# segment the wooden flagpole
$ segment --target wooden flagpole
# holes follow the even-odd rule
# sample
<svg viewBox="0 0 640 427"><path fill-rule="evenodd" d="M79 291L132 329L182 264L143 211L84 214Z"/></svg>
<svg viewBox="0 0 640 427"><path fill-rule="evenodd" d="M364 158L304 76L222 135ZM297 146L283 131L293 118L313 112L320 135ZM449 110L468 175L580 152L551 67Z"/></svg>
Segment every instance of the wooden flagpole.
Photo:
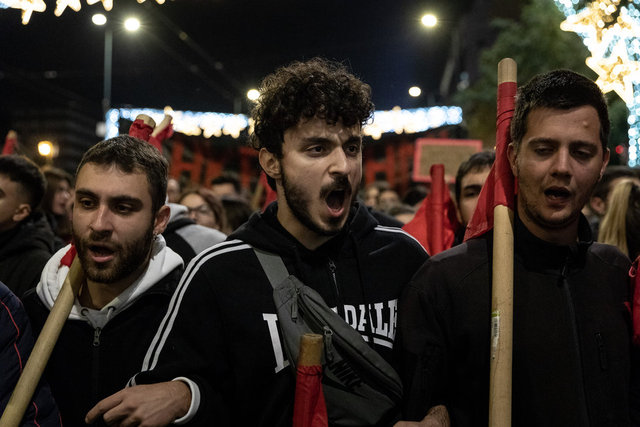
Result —
<svg viewBox="0 0 640 427"><path fill-rule="evenodd" d="M489 427L507 427L511 425L512 380L512 349L513 327L513 253L514 249L513 230L514 213L508 206L498 205L494 209L492 297L491 340L490 380ZM498 86L507 82L517 82L517 67L515 61L509 58L505 58L498 63Z"/></svg>

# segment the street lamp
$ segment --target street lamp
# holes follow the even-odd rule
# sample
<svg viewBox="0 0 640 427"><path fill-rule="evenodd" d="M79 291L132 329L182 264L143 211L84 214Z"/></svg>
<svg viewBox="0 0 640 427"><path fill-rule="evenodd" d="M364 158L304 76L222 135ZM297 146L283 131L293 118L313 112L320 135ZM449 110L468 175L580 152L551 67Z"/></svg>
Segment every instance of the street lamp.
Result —
<svg viewBox="0 0 640 427"><path fill-rule="evenodd" d="M104 51L103 87L103 97L102 101L103 115L106 119L106 115L111 105L112 68L113 44L113 26L107 22L107 18L102 14L94 14L91 21L96 25L101 26L105 26ZM140 27L140 21L136 18L128 18L124 23L125 28L130 32L137 31Z"/></svg>
<svg viewBox="0 0 640 427"><path fill-rule="evenodd" d="M422 16L421 21L422 25L426 26L424 27L432 28L436 26L438 21L437 17L434 15L429 13Z"/></svg>

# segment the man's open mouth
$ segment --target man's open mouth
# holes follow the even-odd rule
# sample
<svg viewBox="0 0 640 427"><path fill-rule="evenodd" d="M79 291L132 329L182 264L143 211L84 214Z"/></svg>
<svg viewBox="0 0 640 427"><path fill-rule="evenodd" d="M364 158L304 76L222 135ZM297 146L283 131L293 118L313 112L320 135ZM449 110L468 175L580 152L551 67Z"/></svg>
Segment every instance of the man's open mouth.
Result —
<svg viewBox="0 0 640 427"><path fill-rule="evenodd" d="M344 205L345 199L347 194L346 190L342 189L343 190L334 190L330 192L325 199L328 206L332 211L338 211L342 209Z"/></svg>
<svg viewBox="0 0 640 427"><path fill-rule="evenodd" d="M554 199L565 199L570 197L571 196L571 192L564 188L560 187L552 187L545 190L544 193L547 197Z"/></svg>
<svg viewBox="0 0 640 427"><path fill-rule="evenodd" d="M91 244L86 247L89 249L89 253L92 259L97 262L105 262L110 260L114 257L115 250L110 247L103 245Z"/></svg>

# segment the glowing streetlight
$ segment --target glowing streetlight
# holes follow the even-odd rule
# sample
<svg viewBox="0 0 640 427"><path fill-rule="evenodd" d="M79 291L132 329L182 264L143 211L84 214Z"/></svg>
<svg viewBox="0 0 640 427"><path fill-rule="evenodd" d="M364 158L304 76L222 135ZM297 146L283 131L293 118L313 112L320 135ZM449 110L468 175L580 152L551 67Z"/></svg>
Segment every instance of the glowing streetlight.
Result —
<svg viewBox="0 0 640 427"><path fill-rule="evenodd" d="M260 92L258 90L254 89L250 89L247 93L247 98L252 101L256 101L259 97L260 96Z"/></svg>
<svg viewBox="0 0 640 427"><path fill-rule="evenodd" d="M126 30L132 32L137 31L140 27L140 22L137 18L133 17L129 17L131 18L127 18L124 22L124 26Z"/></svg>
<svg viewBox="0 0 640 427"><path fill-rule="evenodd" d="M39 142L37 146L38 150L38 152L41 156L46 157L48 158L53 156L54 151L52 142L47 140L44 140Z"/></svg>
<svg viewBox="0 0 640 427"><path fill-rule="evenodd" d="M408 91L409 95L413 97L417 97L421 95L421 90L420 88L416 86L412 86Z"/></svg>
<svg viewBox="0 0 640 427"><path fill-rule="evenodd" d="M438 20L436 16L432 14L426 14L422 16L421 21L422 25L426 27L431 28L435 27L437 24Z"/></svg>
<svg viewBox="0 0 640 427"><path fill-rule="evenodd" d="M107 20L106 16L103 14L99 13L92 15L92 22L96 25L101 26L106 24Z"/></svg>

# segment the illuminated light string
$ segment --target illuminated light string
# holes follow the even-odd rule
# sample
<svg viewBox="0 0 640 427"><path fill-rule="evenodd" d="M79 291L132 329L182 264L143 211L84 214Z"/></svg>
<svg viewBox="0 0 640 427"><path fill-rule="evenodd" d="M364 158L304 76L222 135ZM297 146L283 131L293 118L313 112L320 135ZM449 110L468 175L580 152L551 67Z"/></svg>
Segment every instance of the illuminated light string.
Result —
<svg viewBox="0 0 640 427"><path fill-rule="evenodd" d="M226 135L237 139L243 131L252 132L253 123L251 119L245 115L208 112L176 111L167 106L164 110L141 108L130 108L110 109L106 116L106 138L116 137L120 133L119 124L119 119L126 119L132 121L140 114L146 114L152 118L158 123L162 120L165 113L171 115L174 130L183 134L208 138ZM426 108L408 109L404 110L398 107L388 111L375 111L373 122L364 126L363 133L375 139L380 139L383 133L415 133L447 125L456 125L462 123L462 108L455 106L439 106Z"/></svg>
<svg viewBox="0 0 640 427"><path fill-rule="evenodd" d="M33 12L43 12L47 9L44 0L0 0L0 9L5 8L13 8L22 10L22 24L27 25ZM61 16L64 11L69 8L77 12L81 9L81 0L56 0L56 7L54 11L55 16ZM113 0L86 0L88 5L92 5L101 2L106 11L110 11L113 6ZM166 0L154 0L159 4L164 4ZM136 0L140 3L142 3L146 0Z"/></svg>
<svg viewBox="0 0 640 427"><path fill-rule="evenodd" d="M561 30L575 32L581 36L585 45L592 55L586 59L586 64L598 74L597 84L605 92L615 91L626 104L629 110L628 122L629 126L629 139L628 162L629 166L640 166L640 4L640 0L624 1L622 6L620 0L611 0L593 1L580 8L578 0L554 0L558 8L564 13L566 20L561 23Z"/></svg>

